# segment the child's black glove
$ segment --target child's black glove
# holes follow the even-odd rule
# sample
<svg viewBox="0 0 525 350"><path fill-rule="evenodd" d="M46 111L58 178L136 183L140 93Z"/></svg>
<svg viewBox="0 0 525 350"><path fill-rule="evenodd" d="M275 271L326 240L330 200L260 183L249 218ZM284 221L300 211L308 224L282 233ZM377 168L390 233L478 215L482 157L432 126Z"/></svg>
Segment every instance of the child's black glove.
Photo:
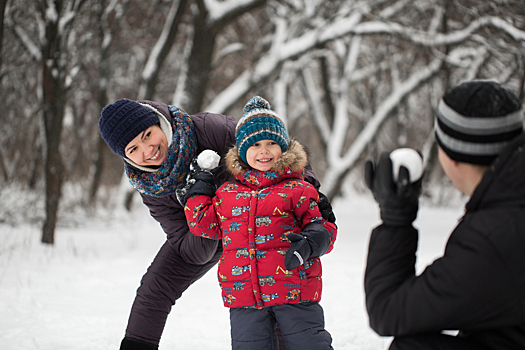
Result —
<svg viewBox="0 0 525 350"><path fill-rule="evenodd" d="M176 190L177 198L183 207L184 207L189 198L196 195L205 195L210 197L214 197L217 187L215 184L215 178L221 170L219 166L210 170L203 170L197 163L197 159L194 159L190 166L190 172L187 177L186 184L183 188Z"/></svg>
<svg viewBox="0 0 525 350"><path fill-rule="evenodd" d="M407 168L403 166L400 167L397 181L394 182L393 175L393 168L389 153L381 153L379 161L375 169L372 161L368 160L365 164L364 176L367 187L372 191L374 197L380 208L380 216L385 225L400 226L410 225L417 217L419 197L421 190L422 182L422 178L413 183L409 182L409 172Z"/></svg>
<svg viewBox="0 0 525 350"><path fill-rule="evenodd" d="M288 270L292 270L303 264L306 260L319 257L326 253L330 247L331 242L328 230L322 224L311 223L306 226L304 230L300 234L292 233L288 234L287 239L292 243L286 254L285 259L285 268Z"/></svg>

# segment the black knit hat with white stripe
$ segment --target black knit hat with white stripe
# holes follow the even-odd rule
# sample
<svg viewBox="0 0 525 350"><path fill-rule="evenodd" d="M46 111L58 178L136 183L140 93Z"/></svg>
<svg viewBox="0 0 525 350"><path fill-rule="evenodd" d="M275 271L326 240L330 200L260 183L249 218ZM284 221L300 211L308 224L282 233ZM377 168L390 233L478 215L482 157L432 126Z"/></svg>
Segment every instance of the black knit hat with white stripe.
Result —
<svg viewBox="0 0 525 350"><path fill-rule="evenodd" d="M462 162L481 165L489 165L507 144L523 132L523 107L515 94L493 81L482 81L478 80L463 83L447 91L440 102L438 108L438 114L435 126L435 133L438 144L451 159Z"/></svg>

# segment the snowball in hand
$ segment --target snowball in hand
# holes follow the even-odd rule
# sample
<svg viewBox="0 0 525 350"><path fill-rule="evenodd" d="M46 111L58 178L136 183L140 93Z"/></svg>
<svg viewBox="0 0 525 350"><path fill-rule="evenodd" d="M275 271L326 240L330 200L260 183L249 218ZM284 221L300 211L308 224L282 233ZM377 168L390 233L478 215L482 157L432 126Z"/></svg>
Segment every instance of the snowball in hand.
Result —
<svg viewBox="0 0 525 350"><path fill-rule="evenodd" d="M390 158L392 162L393 167L393 171L394 181L397 181L400 166L403 166L407 168L409 172L409 179L411 183L418 181L422 177L424 169L423 166L423 161L419 153L413 149L409 148L400 148L395 150L390 153Z"/></svg>
<svg viewBox="0 0 525 350"><path fill-rule="evenodd" d="M210 170L216 168L218 165L220 160L220 156L215 152L211 150L207 149L207 150L202 151L199 155L197 159L197 163L201 169L206 170Z"/></svg>

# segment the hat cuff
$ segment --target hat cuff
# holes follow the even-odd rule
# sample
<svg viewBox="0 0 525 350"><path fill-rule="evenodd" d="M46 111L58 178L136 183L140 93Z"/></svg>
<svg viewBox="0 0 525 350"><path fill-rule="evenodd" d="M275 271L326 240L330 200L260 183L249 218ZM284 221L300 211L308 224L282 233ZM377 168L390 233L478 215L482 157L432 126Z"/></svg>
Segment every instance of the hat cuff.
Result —
<svg viewBox="0 0 525 350"><path fill-rule="evenodd" d="M436 131L436 140L439 146L447 155L451 159L455 161L460 162L479 165L490 165L499 154L491 155L477 155L461 153L454 150L448 147L442 141L439 137Z"/></svg>
<svg viewBox="0 0 525 350"><path fill-rule="evenodd" d="M475 164L486 165L490 164L509 143L513 139L523 132L523 110L520 109L505 116L497 117L489 117L481 118L464 116L458 113L446 104L442 98L438 106L438 115L435 121L435 135L439 145L451 159L458 161Z"/></svg>
<svg viewBox="0 0 525 350"><path fill-rule="evenodd" d="M173 137L173 132L172 128L171 123L163 114L154 107L148 104L142 103L138 103L145 107L150 109L155 112L159 119L160 125L161 130L162 130L166 137L168 142L168 146L171 145Z"/></svg>
<svg viewBox="0 0 525 350"><path fill-rule="evenodd" d="M447 105L445 101L442 98L438 106L438 117L441 122L457 132L469 135L477 136L501 134L523 128L523 108L504 116L490 117L481 118L477 117L466 117L457 112Z"/></svg>
<svg viewBox="0 0 525 350"><path fill-rule="evenodd" d="M243 161L247 163L246 154L248 149L254 144L259 141L264 140L272 140L278 143L283 153L287 151L288 145L289 140L280 133L275 130L271 129L263 129L249 135L238 142L236 146L238 150L240 156Z"/></svg>
<svg viewBox="0 0 525 350"><path fill-rule="evenodd" d="M122 157L126 157L125 152L125 150L128 144L143 131L152 126L158 123L158 120L156 120L150 119L149 121L139 125L137 125L129 132L125 135L122 136L127 136L127 138L123 137L113 151L117 154ZM134 135L133 137L129 135Z"/></svg>

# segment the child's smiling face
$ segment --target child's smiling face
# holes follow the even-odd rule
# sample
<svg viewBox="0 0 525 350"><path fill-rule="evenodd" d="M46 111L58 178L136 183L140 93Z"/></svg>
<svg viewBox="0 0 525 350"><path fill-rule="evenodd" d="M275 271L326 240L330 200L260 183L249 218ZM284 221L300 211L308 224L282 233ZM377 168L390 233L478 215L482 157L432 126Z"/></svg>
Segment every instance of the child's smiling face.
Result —
<svg viewBox="0 0 525 350"><path fill-rule="evenodd" d="M246 153L246 157L248 164L253 168L260 171L267 171L271 169L274 165L277 160L281 157L282 153L281 148L278 143L272 140L260 140L249 147Z"/></svg>

